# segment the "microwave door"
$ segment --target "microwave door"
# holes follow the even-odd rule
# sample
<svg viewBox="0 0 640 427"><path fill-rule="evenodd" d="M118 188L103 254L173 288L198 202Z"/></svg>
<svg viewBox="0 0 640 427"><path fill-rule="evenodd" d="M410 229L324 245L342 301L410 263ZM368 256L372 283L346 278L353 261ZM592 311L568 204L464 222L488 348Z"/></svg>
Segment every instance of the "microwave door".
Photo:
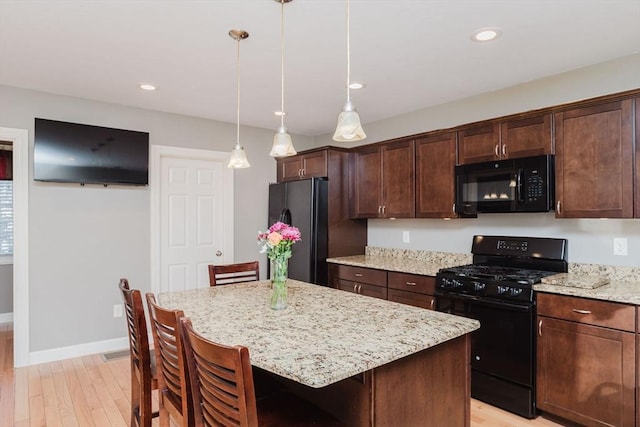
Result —
<svg viewBox="0 0 640 427"><path fill-rule="evenodd" d="M463 203L465 213L486 212L507 212L511 211L515 208L516 202L517 179L511 170L481 170L466 174L464 177L459 177L464 179L460 188L460 199Z"/></svg>

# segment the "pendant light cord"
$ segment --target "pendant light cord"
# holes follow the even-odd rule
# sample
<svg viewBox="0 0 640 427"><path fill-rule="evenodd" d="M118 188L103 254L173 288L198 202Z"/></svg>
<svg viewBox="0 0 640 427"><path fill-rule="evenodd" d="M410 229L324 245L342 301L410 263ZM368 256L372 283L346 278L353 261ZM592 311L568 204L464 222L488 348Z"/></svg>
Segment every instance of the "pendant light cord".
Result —
<svg viewBox="0 0 640 427"><path fill-rule="evenodd" d="M236 149L240 148L239 138L240 128L240 42L241 38L239 35L237 38L237 118L236 123L237 121L236 144Z"/></svg>
<svg viewBox="0 0 640 427"><path fill-rule="evenodd" d="M347 102L351 101L350 100L350 8L350 4L349 0L346 1L347 9L347 38L346 36L347 44Z"/></svg>
<svg viewBox="0 0 640 427"><path fill-rule="evenodd" d="M281 127L284 127L284 117L285 113L284 106L284 5L286 3L282 0L280 0L281 4L281 64Z"/></svg>

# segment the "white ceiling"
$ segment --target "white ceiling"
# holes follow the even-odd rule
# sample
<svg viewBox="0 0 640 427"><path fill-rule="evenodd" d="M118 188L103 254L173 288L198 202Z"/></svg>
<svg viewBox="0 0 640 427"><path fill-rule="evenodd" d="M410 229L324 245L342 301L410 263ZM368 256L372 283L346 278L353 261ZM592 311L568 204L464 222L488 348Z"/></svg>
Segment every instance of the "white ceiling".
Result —
<svg viewBox="0 0 640 427"><path fill-rule="evenodd" d="M52 0L46 1L0 0L0 84L230 122L236 122L236 42L226 34L232 27L247 30L251 37L241 42L241 124L276 129L280 120L272 114L280 107L280 3L273 0L126 0ZM351 96L365 123L640 52L640 0L351 0L351 56L352 80L367 82L367 87ZM346 96L346 9L344 0L295 0L285 5L285 33L286 125L293 134L317 135L332 132ZM490 26L501 27L503 35L492 43L471 42L470 35L475 29ZM159 86L156 92L143 92L136 87L144 81Z"/></svg>

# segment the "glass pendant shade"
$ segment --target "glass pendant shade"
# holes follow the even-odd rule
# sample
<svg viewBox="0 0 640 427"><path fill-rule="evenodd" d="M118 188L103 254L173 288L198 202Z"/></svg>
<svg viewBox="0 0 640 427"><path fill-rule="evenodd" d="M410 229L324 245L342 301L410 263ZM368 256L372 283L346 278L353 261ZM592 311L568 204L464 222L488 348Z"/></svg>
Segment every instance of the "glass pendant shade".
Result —
<svg viewBox="0 0 640 427"><path fill-rule="evenodd" d="M339 115L336 130L333 136L333 140L341 142L359 141L365 139L366 135L361 125L360 119L357 112L350 101L346 101L343 111Z"/></svg>
<svg viewBox="0 0 640 427"><path fill-rule="evenodd" d="M272 148L269 155L273 157L284 157L296 155L297 153L293 145L291 137L285 127L281 126L278 130L278 132L274 135Z"/></svg>
<svg viewBox="0 0 640 427"><path fill-rule="evenodd" d="M227 168L246 168L250 167L250 163L248 162L244 148L236 145L232 151Z"/></svg>

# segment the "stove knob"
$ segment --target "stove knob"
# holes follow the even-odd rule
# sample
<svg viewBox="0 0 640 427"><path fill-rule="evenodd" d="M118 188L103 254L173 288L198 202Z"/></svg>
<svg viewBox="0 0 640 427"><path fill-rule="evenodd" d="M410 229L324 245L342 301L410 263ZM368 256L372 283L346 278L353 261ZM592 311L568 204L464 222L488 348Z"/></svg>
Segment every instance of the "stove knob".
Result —
<svg viewBox="0 0 640 427"><path fill-rule="evenodd" d="M498 295L503 295L507 293L510 289L509 287L505 286L497 286L497 289Z"/></svg>
<svg viewBox="0 0 640 427"><path fill-rule="evenodd" d="M485 289L486 286L487 285L481 282L475 281L473 283L474 291L481 291Z"/></svg>
<svg viewBox="0 0 640 427"><path fill-rule="evenodd" d="M522 289L518 288L511 288L509 293L510 295L515 297L520 295L522 293Z"/></svg>

